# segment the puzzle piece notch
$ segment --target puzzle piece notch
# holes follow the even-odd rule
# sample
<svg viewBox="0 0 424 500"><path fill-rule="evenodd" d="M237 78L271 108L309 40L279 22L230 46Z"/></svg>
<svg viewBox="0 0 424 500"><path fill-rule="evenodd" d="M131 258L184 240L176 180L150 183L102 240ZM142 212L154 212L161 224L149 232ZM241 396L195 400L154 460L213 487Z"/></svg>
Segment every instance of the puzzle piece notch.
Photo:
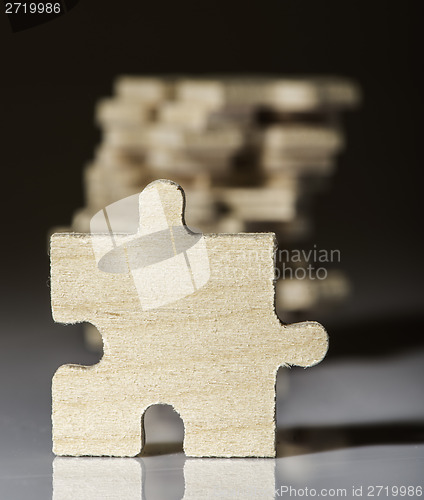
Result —
<svg viewBox="0 0 424 500"><path fill-rule="evenodd" d="M210 278L204 286L177 300L144 311L138 301L138 289L130 273L122 274L105 273L98 268L91 246L92 239L102 242L107 235L54 234L51 248L52 270L52 307L55 320L67 323L89 321L102 333L105 345L103 359L92 368L66 364L55 373L52 387L54 452L60 455L100 455L133 456L139 453L142 446L142 415L151 404L170 404L180 414L185 426L184 448L188 456L275 456L275 383L278 366L287 365L311 366L324 358L327 348L327 335L321 325L311 322L282 326L274 311L274 262L275 238L272 233L202 235L210 268ZM156 229L163 215L155 208L149 212L149 204L142 201L155 199L152 190L158 188L161 204L172 211L172 223L183 222L183 197L178 186L165 180L150 185L141 197L141 211L148 222L143 228ZM179 287L175 265L167 276L169 289ZM153 270L150 275L153 280L158 275ZM144 281L145 289L150 281Z"/></svg>

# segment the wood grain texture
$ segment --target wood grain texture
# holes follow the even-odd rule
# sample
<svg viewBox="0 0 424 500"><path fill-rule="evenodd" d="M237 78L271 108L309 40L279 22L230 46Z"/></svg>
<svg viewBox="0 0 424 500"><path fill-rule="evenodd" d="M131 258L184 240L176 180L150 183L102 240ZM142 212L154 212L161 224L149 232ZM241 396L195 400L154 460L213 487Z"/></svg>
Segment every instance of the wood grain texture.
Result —
<svg viewBox="0 0 424 500"><path fill-rule="evenodd" d="M104 339L104 356L95 366L64 365L57 370L52 383L53 450L57 455L136 456L143 447L143 414L152 404L171 404L180 415L185 425L184 450L188 456L275 457L275 391L276 373L280 365L312 366L322 360L327 350L327 334L320 324L312 322L282 325L274 311L274 257L276 244L274 233L219 234L198 235L186 228L183 218L184 194L179 186L169 181L155 181L140 194L140 230L134 235L61 233L51 237L51 296L54 321L64 323L89 322L97 327ZM168 255L169 238L174 252Z"/></svg>

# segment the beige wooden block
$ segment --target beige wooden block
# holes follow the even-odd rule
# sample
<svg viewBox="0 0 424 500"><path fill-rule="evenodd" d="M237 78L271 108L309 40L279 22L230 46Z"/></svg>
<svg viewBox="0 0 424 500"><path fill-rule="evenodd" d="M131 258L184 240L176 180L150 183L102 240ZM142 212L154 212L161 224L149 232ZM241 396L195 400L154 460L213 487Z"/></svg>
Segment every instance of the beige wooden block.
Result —
<svg viewBox="0 0 424 500"><path fill-rule="evenodd" d="M231 210L231 213L234 217L244 221L254 222L289 221L293 219L296 214L297 188L296 183L293 181L280 186L272 187L250 188L224 188L217 190L218 199Z"/></svg>
<svg viewBox="0 0 424 500"><path fill-rule="evenodd" d="M197 103L203 107L207 107L211 110L221 108L225 103L225 87L224 82L220 79L183 79L176 82L175 91L176 99L185 102Z"/></svg>
<svg viewBox="0 0 424 500"><path fill-rule="evenodd" d="M169 97L171 90L172 83L162 78L129 76L120 76L115 83L115 90L118 97L119 97L148 105L155 106L167 99Z"/></svg>
<svg viewBox="0 0 424 500"><path fill-rule="evenodd" d="M162 104L158 110L157 117L159 123L162 123L182 127L182 128L197 131L201 131L206 129L209 121L210 111L207 105L204 106L200 103L170 101Z"/></svg>
<svg viewBox="0 0 424 500"><path fill-rule="evenodd" d="M142 125L148 123L152 118L152 110L147 106L129 99L108 99L103 99L97 103L95 115L96 115L96 122L101 126L106 126L115 125L123 127L136 126Z"/></svg>
<svg viewBox="0 0 424 500"><path fill-rule="evenodd" d="M156 173L158 177L164 175L171 174L175 177L191 177L204 173L208 174L212 177L217 178L223 178L230 172L232 155L225 152L219 151L217 155L203 155L205 158L195 158L196 155L183 153L166 149L159 149L153 148L146 152L146 163L152 171Z"/></svg>
<svg viewBox="0 0 424 500"><path fill-rule="evenodd" d="M140 196L138 232L132 235L108 234L57 234L51 238L51 294L53 318L60 323L89 322L98 328L104 339L104 356L95 366L64 365L55 372L52 384L53 451L58 455L94 455L135 456L143 447L143 414L151 404L169 404L180 414L185 426L184 449L188 456L256 456L271 457L275 455L275 386L277 369L282 365L312 366L322 360L327 350L327 335L322 326L314 321L283 326L274 311L274 263L276 243L274 233L228 234L197 234L189 231L183 223L184 194L181 188L171 181L156 181L145 188Z"/></svg>
<svg viewBox="0 0 424 500"><path fill-rule="evenodd" d="M250 101L260 105L266 106L276 111L294 113L312 112L330 108L349 108L355 106L360 98L359 91L356 85L348 80L333 77L323 78L306 77L307 78L269 78L252 80L250 87ZM242 87L249 87L249 82L245 83L239 80L236 85L232 85L232 93L236 98L243 93Z"/></svg>
<svg viewBox="0 0 424 500"><path fill-rule="evenodd" d="M313 125L291 124L289 125L274 125L270 127L264 132L262 145L264 152L275 153L279 152L288 154L287 152L309 154L310 157L313 153L318 156L334 154L341 150L343 146L343 137L339 131L331 127Z"/></svg>
<svg viewBox="0 0 424 500"><path fill-rule="evenodd" d="M184 100L180 101L165 101L159 108L157 114L158 123L165 123L191 130L198 131L203 131L207 129L216 129L222 127L227 127L234 124L241 127L253 126L255 110L252 106L240 105L242 106L225 106L221 108L215 106L211 107L207 102Z"/></svg>

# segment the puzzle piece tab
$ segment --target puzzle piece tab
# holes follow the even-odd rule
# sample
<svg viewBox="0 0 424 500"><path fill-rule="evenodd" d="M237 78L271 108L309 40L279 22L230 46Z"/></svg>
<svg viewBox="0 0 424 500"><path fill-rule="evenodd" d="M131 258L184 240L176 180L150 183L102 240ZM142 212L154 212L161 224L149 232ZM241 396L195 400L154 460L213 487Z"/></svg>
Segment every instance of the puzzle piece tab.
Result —
<svg viewBox="0 0 424 500"><path fill-rule="evenodd" d="M141 451L144 439L143 416L147 408L154 404L170 404L180 414L185 426L184 449L188 456L215 456L220 457L275 456L275 386L277 369L282 365L312 366L322 360L327 350L327 334L320 324L313 322L282 325L274 311L274 256L276 245L274 233L208 234L193 233L184 223L184 193L180 186L170 181L161 180L149 184L140 195L140 224L136 234L54 234L51 239L51 298L54 321L64 323L89 322L96 326L103 337L104 356L95 366L64 365L57 370L52 382L53 420L53 451L58 455L135 456Z"/></svg>

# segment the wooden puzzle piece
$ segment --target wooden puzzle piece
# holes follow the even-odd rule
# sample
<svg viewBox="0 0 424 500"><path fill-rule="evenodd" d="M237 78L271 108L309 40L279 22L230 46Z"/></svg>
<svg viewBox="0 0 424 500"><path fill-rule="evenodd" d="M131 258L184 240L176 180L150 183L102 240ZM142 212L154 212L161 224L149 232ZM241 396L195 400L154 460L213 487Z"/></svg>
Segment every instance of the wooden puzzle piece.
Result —
<svg viewBox="0 0 424 500"><path fill-rule="evenodd" d="M53 451L58 455L89 455L136 456L143 447L143 414L152 404L169 404L180 414L185 426L184 449L188 456L242 457L247 456L275 457L275 387L277 370L282 365L312 366L322 360L327 350L327 335L322 326L314 321L283 326L274 312L274 262L276 243L274 233L228 234L195 234L184 223L184 193L178 184L164 180L150 183L140 195L140 225L136 234L54 234L51 239L51 293L53 318L60 323L89 322L98 328L103 338L104 356L95 366L63 365L53 377L52 390Z"/></svg>

